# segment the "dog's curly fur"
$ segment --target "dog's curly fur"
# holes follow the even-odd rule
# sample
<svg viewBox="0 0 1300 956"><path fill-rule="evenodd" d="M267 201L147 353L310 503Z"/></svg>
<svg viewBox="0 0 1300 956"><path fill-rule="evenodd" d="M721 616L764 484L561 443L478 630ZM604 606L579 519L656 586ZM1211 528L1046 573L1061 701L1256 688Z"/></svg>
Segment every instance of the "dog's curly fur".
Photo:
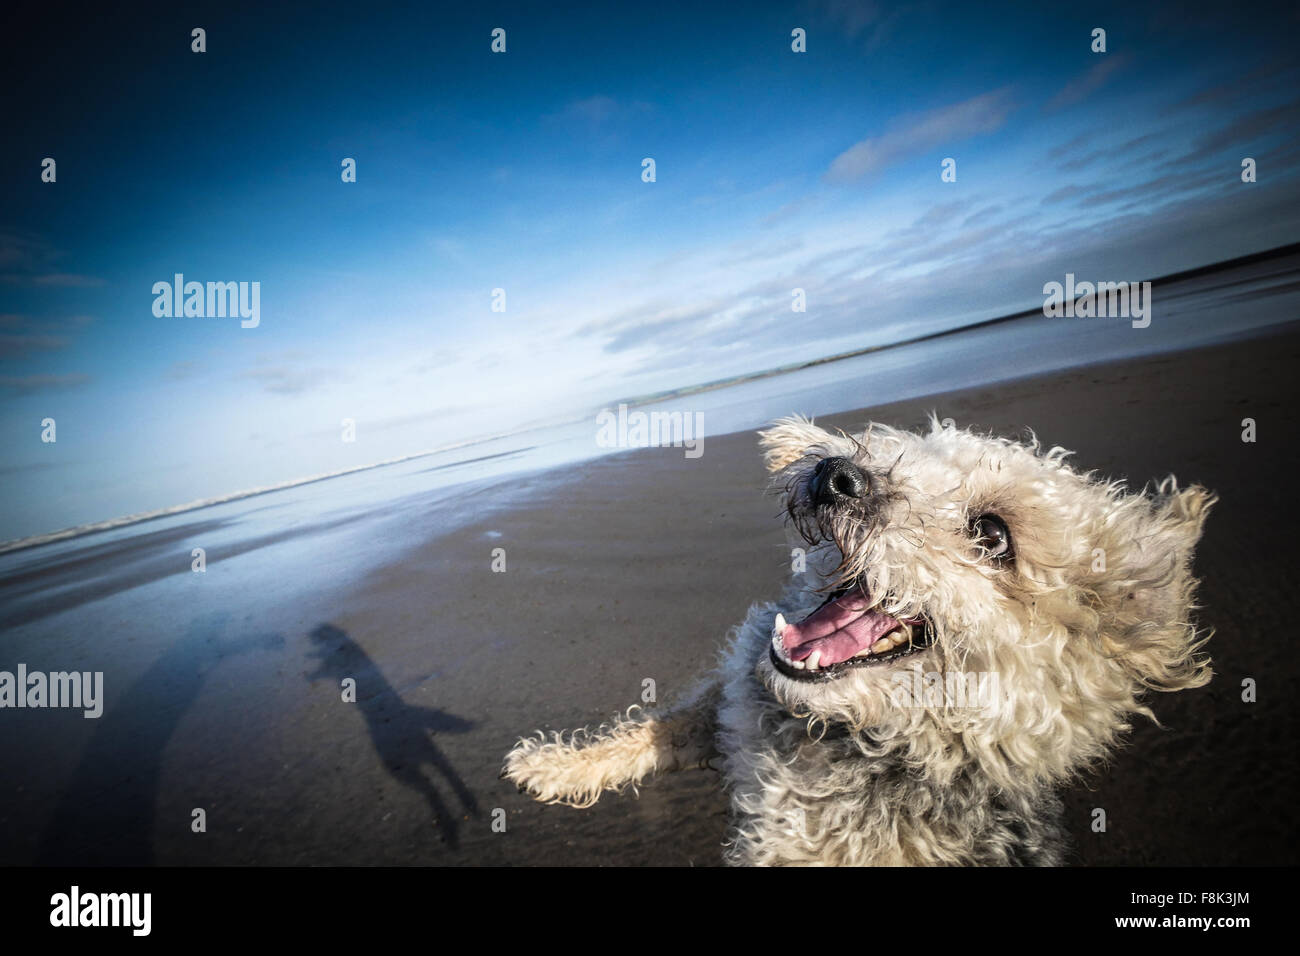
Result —
<svg viewBox="0 0 1300 956"><path fill-rule="evenodd" d="M1058 864L1065 847L1056 788L1104 758L1119 743L1132 715L1155 716L1144 702L1146 690L1171 691L1204 685L1212 674L1191 614L1194 609L1193 551L1214 496L1200 486L1181 490L1172 476L1144 494L1069 468L1066 450L978 435L932 421L922 435L873 424L858 435L828 432L805 418L783 419L759 435L766 463L786 498L793 526L808 546L805 563L779 602L755 606L731 637L716 669L676 707L655 714L635 710L593 732L523 738L507 757L503 775L540 800L589 807L603 791L633 787L655 773L717 762L731 799L732 824L724 856L732 864ZM799 622L825 601L828 592L850 583L876 598L881 610L901 620L922 617L931 625L933 645L896 660L845 669L824 681L792 680L769 659L776 615ZM999 692L973 707L942 694L900 702L900 679L936 675L994 674ZM816 502L808 484L818 461L847 458L868 478L871 494L833 509ZM972 539L972 521L985 513L1000 516L1015 542L1014 561L997 563Z"/></svg>

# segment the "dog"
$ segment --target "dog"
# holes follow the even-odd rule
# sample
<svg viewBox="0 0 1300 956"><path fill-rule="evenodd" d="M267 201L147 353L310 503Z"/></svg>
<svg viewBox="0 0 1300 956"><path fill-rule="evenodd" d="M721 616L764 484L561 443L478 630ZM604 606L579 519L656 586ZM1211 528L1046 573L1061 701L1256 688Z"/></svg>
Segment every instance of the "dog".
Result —
<svg viewBox="0 0 1300 956"><path fill-rule="evenodd" d="M676 705L660 712L631 711L594 731L524 737L507 756L502 775L538 800L587 808L604 792L633 788L656 773L705 765L721 771L732 817L722 856L733 865L1060 865L1067 850L1057 789L1099 763L1120 744L1135 714L1155 720L1146 693L1203 686L1213 673L1195 622L1193 552L1216 496L1198 485L1180 490L1173 475L1140 493L1070 468L1067 450L962 431L933 417L919 433L873 424L857 435L824 430L808 419L793 416L759 433L764 456L796 536L792 581L780 601L753 606L707 677Z"/></svg>

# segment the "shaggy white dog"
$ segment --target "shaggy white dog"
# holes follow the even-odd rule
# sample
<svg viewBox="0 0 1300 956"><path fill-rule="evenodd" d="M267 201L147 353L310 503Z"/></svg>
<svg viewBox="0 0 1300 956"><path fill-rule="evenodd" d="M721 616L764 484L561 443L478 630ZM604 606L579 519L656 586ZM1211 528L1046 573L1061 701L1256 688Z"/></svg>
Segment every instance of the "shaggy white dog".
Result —
<svg viewBox="0 0 1300 956"><path fill-rule="evenodd" d="M1155 717L1142 700L1146 690L1175 691L1207 683L1211 674L1193 622L1192 552L1214 497L1199 486L1180 491L1171 476L1147 496L1070 469L1064 450L976 435L932 422L926 435L875 425L858 435L835 434L793 417L760 434L767 461L785 495L791 522L808 549L794 549L796 574L780 602L753 606L708 679L676 707L655 714L638 711L592 732L523 738L508 756L503 774L540 800L589 807L603 791L631 787L657 772L718 762L731 800L732 824L724 855L733 864L1056 864L1064 851L1056 787L1115 748L1133 714Z"/></svg>

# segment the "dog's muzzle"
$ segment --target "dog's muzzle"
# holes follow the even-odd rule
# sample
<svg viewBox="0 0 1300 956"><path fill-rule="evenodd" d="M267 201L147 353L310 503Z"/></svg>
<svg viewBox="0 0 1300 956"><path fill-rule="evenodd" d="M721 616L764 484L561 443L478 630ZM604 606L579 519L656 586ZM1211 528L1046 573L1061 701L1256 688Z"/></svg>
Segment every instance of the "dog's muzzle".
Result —
<svg viewBox="0 0 1300 956"><path fill-rule="evenodd" d="M788 623L782 614L775 616L770 657L777 670L785 676L799 680L829 680L854 667L879 665L928 648L934 641L933 629L924 617L901 620L885 613L859 584L837 590L819 607L797 624Z"/></svg>
<svg viewBox="0 0 1300 956"><path fill-rule="evenodd" d="M851 461L841 456L821 460L815 467L809 480L808 491L810 501L816 506L842 507L865 497L871 493L871 484L868 475Z"/></svg>

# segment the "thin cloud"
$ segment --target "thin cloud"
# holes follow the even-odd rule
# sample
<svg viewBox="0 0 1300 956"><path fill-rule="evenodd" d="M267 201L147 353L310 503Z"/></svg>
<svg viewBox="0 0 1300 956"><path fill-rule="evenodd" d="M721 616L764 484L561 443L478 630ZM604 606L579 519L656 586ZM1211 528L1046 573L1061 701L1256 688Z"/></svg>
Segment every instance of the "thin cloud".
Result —
<svg viewBox="0 0 1300 956"><path fill-rule="evenodd" d="M1222 153L1228 150L1250 150L1256 148L1259 141L1295 128L1300 118L1300 99L1282 105L1254 111L1219 128L1201 137L1192 152L1162 165L1174 168L1199 161Z"/></svg>
<svg viewBox="0 0 1300 956"><path fill-rule="evenodd" d="M621 121L642 116L653 111L653 107L648 103L641 101L626 102L607 95L599 94L570 102L557 112L547 114L543 119L561 125L576 126L594 132Z"/></svg>
<svg viewBox="0 0 1300 956"><path fill-rule="evenodd" d="M301 369L282 366L275 366L250 369L241 374L241 378L257 382L267 392L278 395L297 395L327 386L341 380L341 374L336 370L325 368Z"/></svg>
<svg viewBox="0 0 1300 956"><path fill-rule="evenodd" d="M1059 188L1046 196L1041 200L1040 205L1050 205L1086 195L1090 192L1094 192L1098 187L1094 186L1086 187L1072 184Z"/></svg>
<svg viewBox="0 0 1300 956"><path fill-rule="evenodd" d="M0 234L0 270L16 270L22 272L30 272L42 267L54 258L55 254L49 244L35 237L3 230Z"/></svg>
<svg viewBox="0 0 1300 956"><path fill-rule="evenodd" d="M605 339L601 348L608 353L620 352L655 341L667 342L671 333L700 328L713 319L731 303L719 301L696 305L665 308L656 303L647 303L644 307L620 314L586 323L574 332L578 338L592 336Z"/></svg>
<svg viewBox="0 0 1300 956"><path fill-rule="evenodd" d="M1093 142L1097 135L1090 130L1076 135L1069 140L1050 149L1047 156L1051 159L1058 159L1064 156L1075 152L1079 149Z"/></svg>
<svg viewBox="0 0 1300 956"><path fill-rule="evenodd" d="M95 277L58 271L55 264L63 255L47 242L36 237L3 230L0 234L0 280L9 285L32 285L52 287L94 287L104 285L103 280Z"/></svg>
<svg viewBox="0 0 1300 956"><path fill-rule="evenodd" d="M1112 151L1102 150L1095 150L1064 162L1059 165L1058 170L1065 172L1074 172L1082 169L1094 163L1105 156L1114 154Z"/></svg>
<svg viewBox="0 0 1300 956"><path fill-rule="evenodd" d="M1113 152L1116 156L1123 155L1138 149L1148 144L1165 138L1168 134L1161 132L1150 132L1128 140L1116 148Z"/></svg>
<svg viewBox="0 0 1300 956"><path fill-rule="evenodd" d="M185 381L193 379L203 370L199 362L192 360L180 360L172 363L165 374L165 378L169 381Z"/></svg>
<svg viewBox="0 0 1300 956"><path fill-rule="evenodd" d="M57 351L65 348L71 343L66 337L50 335L0 335L0 359L12 359L25 356L33 352L48 351Z"/></svg>
<svg viewBox="0 0 1300 956"><path fill-rule="evenodd" d="M1288 60L1272 60L1243 75L1235 75L1228 79L1222 79L1175 103L1171 109L1181 110L1218 105L1247 97L1256 99L1277 88L1293 87L1296 81L1296 67Z"/></svg>
<svg viewBox="0 0 1300 956"><path fill-rule="evenodd" d="M562 115L583 120L595 124L602 123L615 115L618 110L618 101L611 97L602 95L598 95L570 103Z"/></svg>
<svg viewBox="0 0 1300 956"><path fill-rule="evenodd" d="M872 30L879 25L884 18L880 5L869 0L823 0L815 5L827 19L843 32L848 39L855 40L865 32Z"/></svg>
<svg viewBox="0 0 1300 956"><path fill-rule="evenodd" d="M837 156L823 177L827 183L847 183L878 174L890 166L938 147L996 131L1002 127L1013 108L1008 90L1004 88L986 93L968 100L907 118L881 136L864 139Z"/></svg>
<svg viewBox="0 0 1300 956"><path fill-rule="evenodd" d="M1223 175L1215 170L1202 172L1199 176L1192 176L1183 172L1172 172L1136 185L1113 189L1102 192L1094 192L1082 200L1082 205L1089 206L1103 205L1139 197L1151 201L1162 194L1175 194L1186 195L1198 190L1224 181Z"/></svg>
<svg viewBox="0 0 1300 956"><path fill-rule="evenodd" d="M1102 60L1093 66L1080 77L1070 82L1046 104L1045 111L1052 112L1083 101L1106 84L1113 76L1128 64L1130 57L1126 54L1104 54Z"/></svg>
<svg viewBox="0 0 1300 956"><path fill-rule="evenodd" d="M961 224L961 228L964 229L976 224L987 221L1001 212L1004 208L1002 204L994 204L978 210L970 214Z"/></svg>
<svg viewBox="0 0 1300 956"><path fill-rule="evenodd" d="M860 43L867 52L875 51L890 37L904 17L916 11L907 4L891 4L888 12L878 3L868 0L819 0L812 4L812 8L837 29L851 43Z"/></svg>
<svg viewBox="0 0 1300 956"><path fill-rule="evenodd" d="M100 278L81 274L67 273L50 273L30 277L32 283L39 286L45 286L67 288L87 288L103 286L106 282Z"/></svg>
<svg viewBox="0 0 1300 956"><path fill-rule="evenodd" d="M77 315L69 317L36 317L24 314L7 313L0 316L0 359L12 359L21 358L35 352L51 352L66 349L73 343L69 333L79 332L93 321L93 316Z"/></svg>
<svg viewBox="0 0 1300 956"><path fill-rule="evenodd" d="M0 389L4 389L13 394L30 394L79 386L90 381L90 376L83 373L70 373L66 374L49 374L22 376L0 376Z"/></svg>

